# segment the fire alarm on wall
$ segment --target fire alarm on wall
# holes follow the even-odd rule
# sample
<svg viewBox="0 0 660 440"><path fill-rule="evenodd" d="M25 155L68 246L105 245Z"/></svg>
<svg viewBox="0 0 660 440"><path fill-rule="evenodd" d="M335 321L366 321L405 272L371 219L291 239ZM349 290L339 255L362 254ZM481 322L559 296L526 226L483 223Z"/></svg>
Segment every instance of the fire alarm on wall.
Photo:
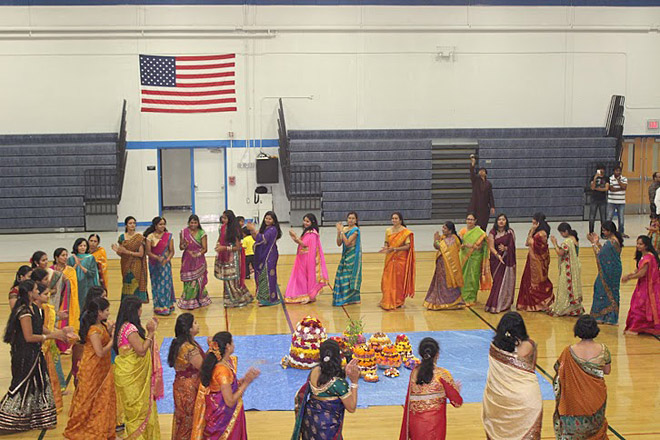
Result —
<svg viewBox="0 0 660 440"><path fill-rule="evenodd" d="M658 130L660 127L660 120L654 119L649 119L651 120L647 120L647 129L650 130Z"/></svg>

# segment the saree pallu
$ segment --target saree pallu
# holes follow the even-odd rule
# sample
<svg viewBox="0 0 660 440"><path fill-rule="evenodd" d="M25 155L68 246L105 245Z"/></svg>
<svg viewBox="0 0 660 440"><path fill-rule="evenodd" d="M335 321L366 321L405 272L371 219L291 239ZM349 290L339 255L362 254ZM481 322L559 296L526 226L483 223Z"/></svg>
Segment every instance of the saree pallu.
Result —
<svg viewBox="0 0 660 440"><path fill-rule="evenodd" d="M568 346L560 356L554 367L556 372L553 382L553 386L556 398L556 407L553 417L555 435L558 440L599 440L608 439L607 431L608 425L605 415L607 396L607 389L603 376L602 366L610 363L610 357L608 349L604 347L603 365L579 359Z"/></svg>
<svg viewBox="0 0 660 440"><path fill-rule="evenodd" d="M83 309L89 288L96 286L100 286L97 262L92 254L77 254L76 255L80 261L80 265L75 270L77 278L78 294L78 300L79 310ZM70 256L67 263L71 267L75 266L76 262L74 257ZM83 271L82 266L86 269L87 273Z"/></svg>
<svg viewBox="0 0 660 440"><path fill-rule="evenodd" d="M49 301L59 312L68 312L68 317L57 320L56 326L60 329L70 325L78 332L80 324L80 312L78 296L77 281L75 270L71 266L66 266L63 272L57 271L55 266L51 266L53 273L49 287L57 293L54 296L52 293ZM61 351L65 351L70 347L68 343L57 340L56 344ZM59 307L57 304L59 300Z"/></svg>
<svg viewBox="0 0 660 440"><path fill-rule="evenodd" d="M505 262L502 264L496 255L490 254L490 271L493 279L491 291L486 303L485 311L492 313L499 313L510 309L514 299L515 294L516 272L516 258L515 233L511 228L502 235L498 237L495 228L489 233L493 236L495 249ZM500 245L504 245L507 249L503 252L498 249Z"/></svg>
<svg viewBox="0 0 660 440"><path fill-rule="evenodd" d="M184 228L181 233L181 240L186 242L187 246L183 252L181 259L181 264L180 277L183 284L183 291L181 297L177 303L178 307L185 310L191 310L210 305L211 301L206 288L208 281L208 275L207 264L205 256L201 254L203 239L206 235L205 231L199 228L193 236L189 228Z"/></svg>
<svg viewBox="0 0 660 440"><path fill-rule="evenodd" d="M109 296L109 287L108 264L108 260L106 250L102 247L99 246L96 251L92 253L96 261L98 267L98 271L100 284L106 291Z"/></svg>
<svg viewBox="0 0 660 440"><path fill-rule="evenodd" d="M221 390L221 385L230 385L234 394L238 389L238 382L235 371L236 367L235 357L231 356L231 369L219 363L215 366L208 388L200 384L195 403L193 422L192 440L247 440L246 418L242 398L238 401L234 407L228 407L224 401Z"/></svg>
<svg viewBox="0 0 660 440"><path fill-rule="evenodd" d="M529 250L526 263L520 285L517 303L517 310L530 311L548 311L554 300L553 290L553 286L548 277L550 258L549 250L545 233L539 232L533 236L533 243Z"/></svg>
<svg viewBox="0 0 660 440"><path fill-rule="evenodd" d="M22 331L18 329L11 343L11 367L12 379L8 392L0 402L0 431L25 431L35 429L50 429L55 427L57 423L57 412L45 359L39 343L26 343ZM16 311L18 317L31 315L33 334L43 334L43 321L42 312L33 304Z"/></svg>
<svg viewBox="0 0 660 440"><path fill-rule="evenodd" d="M83 355L77 376L78 383L73 395L69 417L63 437L70 440L103 440L115 438L115 427L117 411L115 385L110 351L102 358L97 356L90 339L91 334L97 334L101 339L101 344L104 346L112 339L105 326L101 325L94 325L90 327L85 343Z"/></svg>
<svg viewBox="0 0 660 440"><path fill-rule="evenodd" d="M491 344L489 355L489 367L485 391L483 397L482 419L488 440L540 440L541 436L542 416L542 398L537 377L534 370L536 357L536 344L532 353L525 358L519 357L514 353L510 353L499 349Z"/></svg>
<svg viewBox="0 0 660 440"><path fill-rule="evenodd" d="M325 384L318 387L312 385L308 377L306 383L301 387L294 398L295 408L295 424L291 440L343 440L342 431L345 408L341 399L350 396L350 389L345 379L335 377Z"/></svg>
<svg viewBox="0 0 660 440"><path fill-rule="evenodd" d="M569 237L560 246L564 250L564 254L558 258L559 268L559 273L557 289L555 300L548 313L553 316L578 316L584 314L584 309L582 305L581 266L579 259L578 252L579 250L573 239Z"/></svg>
<svg viewBox="0 0 660 440"><path fill-rule="evenodd" d="M594 284L594 293L592 307L590 313L599 323L612 324L618 324L620 297L620 283L622 272L622 266L620 254L621 250L620 247L616 246L608 239L596 256L598 271L598 275Z"/></svg>
<svg viewBox="0 0 660 440"><path fill-rule="evenodd" d="M134 295L140 298L143 303L149 303L149 298L147 288L147 260L146 251L143 257L138 257L122 254L120 264L122 275L122 300L125 296ZM127 240L124 233L119 236L118 243L131 252L138 252L140 247L144 245L144 237L141 233L137 233Z"/></svg>
<svg viewBox="0 0 660 440"><path fill-rule="evenodd" d="M355 234L357 235L356 240L353 246L347 246L342 243L342 255L337 270L333 290L333 306L339 306L359 303L361 301L360 292L362 277L362 256L360 234L360 229L356 226L345 233L346 238L349 239Z"/></svg>
<svg viewBox="0 0 660 440"><path fill-rule="evenodd" d="M224 290L223 299L225 307L242 307L252 302L254 298L244 284L245 265L242 259L242 247L238 250L234 251L222 251L217 254L214 267L214 276L224 282ZM226 245L225 236L226 225L222 225L218 242L223 246Z"/></svg>
<svg viewBox="0 0 660 440"><path fill-rule="evenodd" d="M625 330L640 333L646 333L656 335L660 335L660 272L656 260L652 254L647 254L640 259L638 269L647 264L647 273L642 277L638 279L635 289L632 295L630 309L627 317Z"/></svg>
<svg viewBox="0 0 660 440"><path fill-rule="evenodd" d="M160 261L149 258L149 271L153 298L154 314L169 316L175 308L176 299L173 282L171 262L167 262L164 266ZM168 257L169 245L172 239L172 234L168 232L164 232L157 245L151 248L151 252L156 255L166 258Z"/></svg>
<svg viewBox="0 0 660 440"><path fill-rule="evenodd" d="M61 385L66 383L62 370L60 355L59 350L53 339L43 342L41 347L46 363L56 408L57 413L60 414L63 408L62 391ZM51 331L55 330L56 312L54 306L47 303L42 305L44 320L43 328Z"/></svg>
<svg viewBox="0 0 660 440"><path fill-rule="evenodd" d="M388 229L386 233L386 241L389 248L401 247L409 240L410 248L406 251L397 251L386 254L384 268L381 283L382 298L379 306L386 310L392 310L404 305L406 297L414 297L415 289L415 268L414 235L410 230L404 228L398 232L393 234Z"/></svg>
<svg viewBox="0 0 660 440"><path fill-rule="evenodd" d="M302 235L301 240L304 246L299 245L289 281L286 289L284 299L286 303L306 303L315 301L318 294L329 284L328 273L318 231L312 230Z"/></svg>
<svg viewBox="0 0 660 440"><path fill-rule="evenodd" d="M277 281L277 273L276 268L279 255L277 245L277 230L273 225L266 228L263 234L259 233L255 241L254 248L254 265L256 285L256 297L260 305L268 306L279 304L281 300L281 293Z"/></svg>
<svg viewBox="0 0 660 440"><path fill-rule="evenodd" d="M172 420L172 440L190 440L192 435L193 425L193 417L196 398L200 383L199 372L190 362L191 358L197 355L205 356L203 350L196 344L184 343L179 349L174 367L176 374L173 385L174 414Z"/></svg>
<svg viewBox="0 0 660 440"><path fill-rule="evenodd" d="M478 290L490 290L492 286L492 279L490 274L489 259L489 252L486 243L487 234L478 226L476 226L468 231L466 227L460 231L463 243L473 245L473 248L465 248L461 249L460 254L464 283L461 292L463 298L468 306L475 305L477 298Z"/></svg>
<svg viewBox="0 0 660 440"><path fill-rule="evenodd" d="M442 236L438 243L439 249L436 255L435 271L424 302L424 307L430 310L441 310L456 309L466 307L461 294L461 288L463 285L463 276L460 261L460 242L457 236L452 235L448 237Z"/></svg>

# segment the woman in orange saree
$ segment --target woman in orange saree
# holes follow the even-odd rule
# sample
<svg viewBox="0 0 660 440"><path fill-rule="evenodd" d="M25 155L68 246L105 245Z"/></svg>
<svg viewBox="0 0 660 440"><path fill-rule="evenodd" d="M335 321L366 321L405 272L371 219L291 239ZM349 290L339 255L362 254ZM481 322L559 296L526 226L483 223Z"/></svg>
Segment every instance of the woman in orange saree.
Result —
<svg viewBox="0 0 660 440"><path fill-rule="evenodd" d="M594 341L599 332L596 320L590 315L582 315L577 321L574 327L574 335L582 340L578 343L565 348L554 366L556 373L553 382L556 398L556 407L553 419L555 434L558 439L571 439L596 440L607 439L608 424L605 415L607 392L604 375L611 372L611 356L607 346Z"/></svg>
<svg viewBox="0 0 660 440"><path fill-rule="evenodd" d="M545 220L545 215L541 213L534 213L532 221L532 226L527 237L526 244L529 248L529 252L519 288L519 294L516 309L526 311L548 311L554 301L553 286L548 277L550 258L549 250L547 241L550 229Z"/></svg>
<svg viewBox="0 0 660 440"><path fill-rule="evenodd" d="M92 234L88 237L89 247L90 245L89 253L95 257L97 263L100 282L102 287L109 293L108 263L108 259L106 251L103 247L100 246L100 236L97 234Z"/></svg>
<svg viewBox="0 0 660 440"><path fill-rule="evenodd" d="M407 297L413 297L415 290L415 268L414 235L406 226L401 213L396 212L391 215L392 227L386 230L385 243L380 252L386 254L384 268L381 283L382 298L379 306L386 310L392 310L403 306Z"/></svg>
<svg viewBox="0 0 660 440"><path fill-rule="evenodd" d="M81 342L85 345L77 376L78 384L73 395L69 419L63 437L70 440L106 440L115 438L116 406L116 398L114 377L112 368L111 355L113 341L111 335L114 330L114 323L106 324L110 311L110 305L107 299L100 297L92 300L83 315L80 333Z"/></svg>

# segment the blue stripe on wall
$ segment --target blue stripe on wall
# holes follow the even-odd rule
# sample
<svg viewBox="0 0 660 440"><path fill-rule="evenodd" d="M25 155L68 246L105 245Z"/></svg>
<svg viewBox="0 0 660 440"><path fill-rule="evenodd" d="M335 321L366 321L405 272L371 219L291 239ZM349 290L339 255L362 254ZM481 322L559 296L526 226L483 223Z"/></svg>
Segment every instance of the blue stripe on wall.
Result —
<svg viewBox="0 0 660 440"><path fill-rule="evenodd" d="M235 140L232 142L229 140L202 140L180 141L128 141L125 147L129 150L147 150L173 148L245 148L249 145L254 148L265 147L279 147L278 139L264 139L262 140L252 140L248 142L247 140Z"/></svg>
<svg viewBox="0 0 660 440"><path fill-rule="evenodd" d="M0 6L81 6L112 5L306 5L329 6L356 6L360 5L401 6L572 6L583 7L596 6L605 7L609 6L616 7L660 7L660 0L106 0L102 2L95 0L0 0Z"/></svg>

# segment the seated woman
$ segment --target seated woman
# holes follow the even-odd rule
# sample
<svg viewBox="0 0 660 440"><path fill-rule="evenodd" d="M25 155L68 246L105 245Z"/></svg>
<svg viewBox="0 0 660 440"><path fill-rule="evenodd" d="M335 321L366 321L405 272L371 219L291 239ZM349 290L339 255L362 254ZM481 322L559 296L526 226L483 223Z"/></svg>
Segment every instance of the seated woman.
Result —
<svg viewBox="0 0 660 440"><path fill-rule="evenodd" d="M357 359L353 359L346 367L346 371L341 367L342 359L340 349L336 341L329 339L320 344L320 365L313 368L309 375L307 382L301 387L295 398L295 404L296 420L292 440L312 440L321 438L318 433L325 433L322 438L333 439L342 439L343 420L345 411L355 412L357 404L357 392L360 373L357 364ZM351 385L345 380L346 375L350 379Z"/></svg>

